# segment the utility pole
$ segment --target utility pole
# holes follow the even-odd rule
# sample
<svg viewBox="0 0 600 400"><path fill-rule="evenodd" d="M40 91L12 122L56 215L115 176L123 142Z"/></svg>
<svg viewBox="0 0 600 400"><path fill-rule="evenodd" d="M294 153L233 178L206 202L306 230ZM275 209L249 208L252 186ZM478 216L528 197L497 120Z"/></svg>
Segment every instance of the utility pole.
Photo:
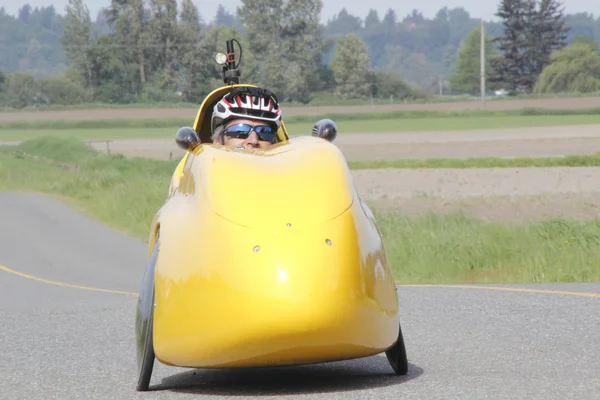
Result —
<svg viewBox="0 0 600 400"><path fill-rule="evenodd" d="M485 46L485 32L484 21L482 18L481 23L481 41L480 48L481 46L480 53L480 78L481 96L481 100L484 104L485 102Z"/></svg>

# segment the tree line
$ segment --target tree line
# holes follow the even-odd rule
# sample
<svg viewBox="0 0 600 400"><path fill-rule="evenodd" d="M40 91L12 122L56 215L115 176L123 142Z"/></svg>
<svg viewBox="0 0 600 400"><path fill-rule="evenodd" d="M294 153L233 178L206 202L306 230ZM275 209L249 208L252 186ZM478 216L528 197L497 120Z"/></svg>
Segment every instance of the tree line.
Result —
<svg viewBox="0 0 600 400"><path fill-rule="evenodd" d="M542 0L535 2L524 0L501 0L496 14L503 25L502 34L495 36L485 35L485 59L486 83L491 90L501 89L508 95L524 93L587 93L600 91L600 50L597 42L591 32L568 24L569 19L565 17L562 4L557 0ZM459 52L455 69L450 79L450 85L455 91L475 95L479 93L481 88L480 75L481 28L477 28L469 34Z"/></svg>
<svg viewBox="0 0 600 400"><path fill-rule="evenodd" d="M283 100L304 103L317 99L421 99L431 93L476 94L479 88L479 20L472 18L464 8L441 9L433 19L427 19L416 10L400 19L391 8L382 17L373 9L364 19L352 15L344 9L324 24L320 23L322 2L318 0L244 0L234 14L220 6L212 21L207 22L190 0L183 0L180 7L176 0L114 0L93 19L81 0L70 0L63 15L57 15L52 7L31 9L26 4L14 18L0 9L0 25L10 28L0 32L0 46L7 54L0 62L0 105L18 107L34 104L67 104L91 102L118 103L170 101L198 102L220 82L220 68L213 60L215 52L224 51L225 39L235 38L243 45L242 81L271 87ZM553 54L571 44L582 46L578 37L586 37L593 43L600 40L600 20L588 14L564 15L560 3L555 0L501 0L498 5L497 22L486 23L486 61L490 89L503 88L511 93L536 91L538 81L548 67L561 59ZM578 78L588 83L576 87L592 87L593 78ZM556 90L557 84L544 84L545 90Z"/></svg>

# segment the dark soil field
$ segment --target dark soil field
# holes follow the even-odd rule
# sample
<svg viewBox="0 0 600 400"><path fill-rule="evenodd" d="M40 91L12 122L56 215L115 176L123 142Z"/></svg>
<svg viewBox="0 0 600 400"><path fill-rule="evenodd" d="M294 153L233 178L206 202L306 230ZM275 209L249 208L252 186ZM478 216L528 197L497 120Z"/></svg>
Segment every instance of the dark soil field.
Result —
<svg viewBox="0 0 600 400"><path fill-rule="evenodd" d="M479 101L445 102L422 104L397 104L370 106L333 106L285 108L285 116L342 113L380 112L404 110L458 111L463 110L480 110L484 109L497 111L521 109L528 107L556 109L571 109L600 107L600 98L564 98L520 100L494 100L483 103ZM113 118L165 118L170 117L195 118L197 108L170 108L158 109L142 108L136 109L116 108L109 109L67 110L47 111L5 112L0 114L0 121L59 119L74 119L83 120Z"/></svg>

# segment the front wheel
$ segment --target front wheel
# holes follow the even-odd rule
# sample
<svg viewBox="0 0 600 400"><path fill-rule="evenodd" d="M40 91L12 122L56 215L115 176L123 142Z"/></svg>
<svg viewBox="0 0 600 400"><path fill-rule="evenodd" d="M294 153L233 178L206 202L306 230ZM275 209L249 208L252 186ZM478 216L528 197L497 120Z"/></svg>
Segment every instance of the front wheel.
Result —
<svg viewBox="0 0 600 400"><path fill-rule="evenodd" d="M154 284L154 276L156 263L158 254L159 241L158 236L151 257L147 267L138 299L136 314L137 363L138 380L136 387L137 391L148 391L155 359L155 355L153 345L153 327L155 295Z"/></svg>
<svg viewBox="0 0 600 400"><path fill-rule="evenodd" d="M397 341L394 346L387 350L385 353L390 364L396 375L406 375L408 372L408 363L404 340L402 330L400 325L399 330L398 337Z"/></svg>
<svg viewBox="0 0 600 400"><path fill-rule="evenodd" d="M138 362L138 380L136 388L137 391L148 391L155 359L155 355L153 345L153 311L150 315L145 333L145 342L143 348L141 348L141 356ZM154 295L152 298L152 308L154 301Z"/></svg>

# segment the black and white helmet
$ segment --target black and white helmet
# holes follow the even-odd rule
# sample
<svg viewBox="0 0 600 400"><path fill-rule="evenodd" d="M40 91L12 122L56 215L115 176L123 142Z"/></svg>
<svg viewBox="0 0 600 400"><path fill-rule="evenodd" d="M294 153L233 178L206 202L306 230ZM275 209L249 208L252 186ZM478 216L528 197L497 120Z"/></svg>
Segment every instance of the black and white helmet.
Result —
<svg viewBox="0 0 600 400"><path fill-rule="evenodd" d="M216 128L235 118L251 118L265 121L277 128L281 127L282 121L282 112L279 106L277 97L270 91L266 89L249 87L239 87L226 94L214 107L211 122L211 128L214 133Z"/></svg>

